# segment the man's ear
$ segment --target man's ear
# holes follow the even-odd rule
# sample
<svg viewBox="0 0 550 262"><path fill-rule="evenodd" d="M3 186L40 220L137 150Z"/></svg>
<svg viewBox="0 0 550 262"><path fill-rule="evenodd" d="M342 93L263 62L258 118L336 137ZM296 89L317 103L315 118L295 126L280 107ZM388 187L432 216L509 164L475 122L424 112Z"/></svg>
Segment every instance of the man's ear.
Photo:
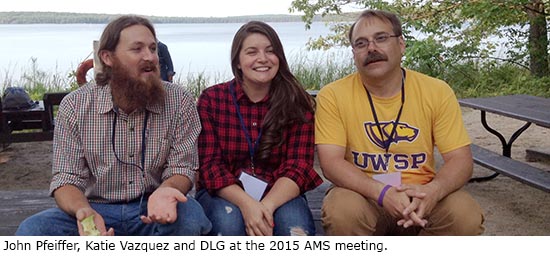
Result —
<svg viewBox="0 0 550 262"><path fill-rule="evenodd" d="M108 66L112 67L113 63L112 54L110 51L105 50L101 50L99 53L100 58L103 62L104 63Z"/></svg>

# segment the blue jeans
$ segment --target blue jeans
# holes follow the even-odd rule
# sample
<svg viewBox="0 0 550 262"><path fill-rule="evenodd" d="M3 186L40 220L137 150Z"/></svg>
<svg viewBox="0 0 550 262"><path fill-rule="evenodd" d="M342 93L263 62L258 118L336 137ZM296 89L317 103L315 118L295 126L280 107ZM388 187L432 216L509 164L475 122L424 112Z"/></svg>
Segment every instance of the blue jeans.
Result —
<svg viewBox="0 0 550 262"><path fill-rule="evenodd" d="M215 196L211 196L204 188L197 193L196 198L203 207L207 216L212 223L212 229L209 235L215 235L242 236L246 235L246 231L243 217L239 208L230 202L222 198ZM276 209L273 215L275 225L272 233L276 236L288 236L298 234L315 235L315 224L305 196L301 195L289 201Z"/></svg>
<svg viewBox="0 0 550 262"><path fill-rule="evenodd" d="M112 227L115 231L115 235L126 236L136 235L139 236L152 236L179 235L194 236L207 234L211 228L211 224L201 207L195 199L189 196L187 201L183 203L179 202L177 206L178 217L174 223L168 224L160 224L156 223L148 224L144 224L140 219L140 215L146 213L147 209L147 202L146 198L141 205L139 200L123 204L106 204L90 203L92 208L98 212L103 218L105 222L107 230ZM21 236L79 236L76 219L58 208L50 208L25 219L19 226L16 235Z"/></svg>

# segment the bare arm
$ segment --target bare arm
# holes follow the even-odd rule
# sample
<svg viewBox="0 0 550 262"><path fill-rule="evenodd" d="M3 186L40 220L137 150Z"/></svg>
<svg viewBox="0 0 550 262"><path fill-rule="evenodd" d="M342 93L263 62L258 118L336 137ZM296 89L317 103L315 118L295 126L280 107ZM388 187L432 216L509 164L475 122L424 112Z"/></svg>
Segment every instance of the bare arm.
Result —
<svg viewBox="0 0 550 262"><path fill-rule="evenodd" d="M176 189L182 193L183 195L187 194L192 187L192 183L189 177L188 177L184 175L174 175L164 181L158 188L169 187Z"/></svg>
<svg viewBox="0 0 550 262"><path fill-rule="evenodd" d="M432 181L426 185L429 188L436 193L435 197L438 202L451 193L454 192L464 186L472 176L473 168L473 160L471 150L469 145L468 145L443 154L442 155L444 163Z"/></svg>
<svg viewBox="0 0 550 262"><path fill-rule="evenodd" d="M92 209L87 199L83 193L77 188L71 185L66 185L59 188L54 191L54 197L59 208L68 214L72 216L76 216L77 211L81 209L87 208Z"/></svg>
<svg viewBox="0 0 550 262"><path fill-rule="evenodd" d="M295 182L290 179L286 177L281 177L276 181L274 185L265 197L261 201L270 211L273 214L276 209L285 203L295 198L300 194L300 190L298 186Z"/></svg>
<svg viewBox="0 0 550 262"><path fill-rule="evenodd" d="M319 144L317 147L318 155L324 176L336 186L349 189L359 193L365 197L370 199L377 200L378 196L383 188L384 185L372 179L360 170L347 161L345 159L345 148L337 145Z"/></svg>

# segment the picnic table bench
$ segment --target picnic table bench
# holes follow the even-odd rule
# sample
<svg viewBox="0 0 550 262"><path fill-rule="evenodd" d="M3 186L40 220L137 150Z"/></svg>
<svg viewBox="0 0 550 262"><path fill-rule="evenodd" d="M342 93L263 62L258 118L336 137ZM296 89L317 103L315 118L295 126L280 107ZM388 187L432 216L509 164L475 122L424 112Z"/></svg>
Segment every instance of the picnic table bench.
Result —
<svg viewBox="0 0 550 262"><path fill-rule="evenodd" d="M491 151L476 145L471 145L474 162L484 167L496 171L492 176L472 178L471 181L483 181L492 179L500 174L507 176L526 184L550 193L550 173L541 169L536 168L521 161L512 158L511 151L514 141L526 130L533 124L543 127L550 128L550 99L527 95L509 95L492 97L460 99L459 102L461 106L472 108L481 111L481 123L486 130L497 137L501 143L502 151L500 154ZM487 122L487 112L525 121L525 124L515 131L508 140L499 132L491 127ZM550 139L550 137L542 138L540 139Z"/></svg>

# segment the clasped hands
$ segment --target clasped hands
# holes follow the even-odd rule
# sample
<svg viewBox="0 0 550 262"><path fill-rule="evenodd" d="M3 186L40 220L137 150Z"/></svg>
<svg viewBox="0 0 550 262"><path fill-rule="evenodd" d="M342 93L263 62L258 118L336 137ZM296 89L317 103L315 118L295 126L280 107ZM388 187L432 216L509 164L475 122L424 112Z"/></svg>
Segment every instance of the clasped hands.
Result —
<svg viewBox="0 0 550 262"><path fill-rule="evenodd" d="M431 212L439 200L437 197L437 188L428 184L426 185L417 185L405 184L399 186L390 188L386 194L384 201L384 209L388 211L392 216L399 219L397 225L406 228L413 226L425 227L428 223L427 217Z"/></svg>
<svg viewBox="0 0 550 262"><path fill-rule="evenodd" d="M274 207L269 203L265 201L257 201L251 198L250 199L247 204L240 208L245 224L245 229L248 236L272 236L273 234L274 221L273 219Z"/></svg>

